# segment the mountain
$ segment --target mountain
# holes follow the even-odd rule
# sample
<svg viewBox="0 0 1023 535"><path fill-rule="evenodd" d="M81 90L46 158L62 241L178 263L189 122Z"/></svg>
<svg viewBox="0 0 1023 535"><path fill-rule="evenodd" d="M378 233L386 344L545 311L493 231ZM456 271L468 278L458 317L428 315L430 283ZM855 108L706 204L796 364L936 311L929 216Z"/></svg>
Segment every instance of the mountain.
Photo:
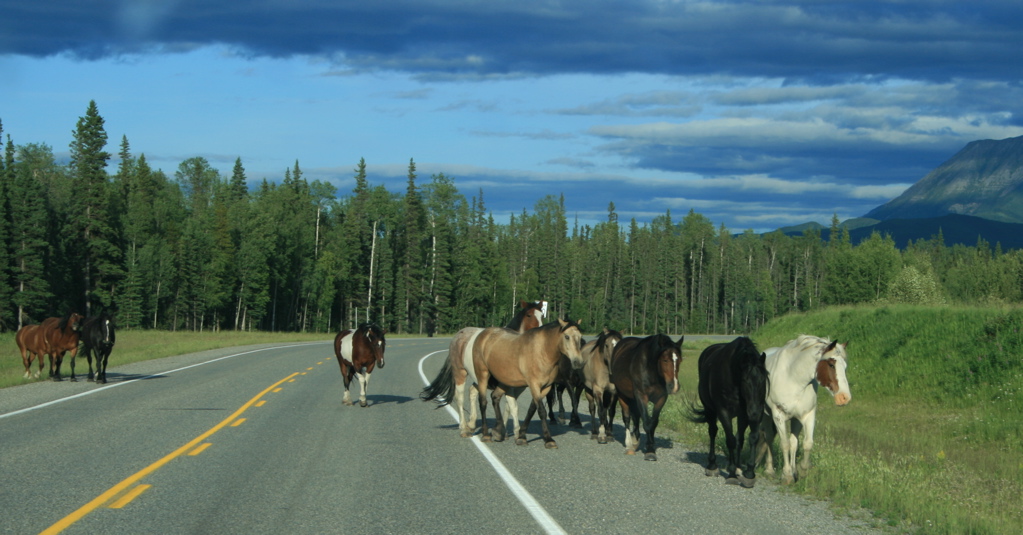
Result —
<svg viewBox="0 0 1023 535"><path fill-rule="evenodd" d="M904 249L910 241L920 241L942 235L946 245L962 244L968 246L976 246L980 238L984 239L992 248L998 243L1003 250L1023 249L1023 224L994 221L977 217L957 214L948 214L940 217L912 219L891 219L879 222L874 225L855 228L850 228L850 239L853 244L857 244L866 239L874 232L890 236L898 249ZM829 239L831 229L824 229L821 233L822 239Z"/></svg>
<svg viewBox="0 0 1023 535"><path fill-rule="evenodd" d="M1001 140L982 140L971 142L950 159L935 169L895 199L870 211L863 217L881 220L933 218L953 214L968 215L996 221L1012 223L1023 223L1023 136Z"/></svg>

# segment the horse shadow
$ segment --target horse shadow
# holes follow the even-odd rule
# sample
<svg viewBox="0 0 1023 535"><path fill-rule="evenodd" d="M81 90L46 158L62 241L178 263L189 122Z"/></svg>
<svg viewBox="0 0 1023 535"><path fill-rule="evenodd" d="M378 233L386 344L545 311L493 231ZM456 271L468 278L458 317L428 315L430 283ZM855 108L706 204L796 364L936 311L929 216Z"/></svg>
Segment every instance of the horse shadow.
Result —
<svg viewBox="0 0 1023 535"><path fill-rule="evenodd" d="M388 403L403 404L414 400L416 398L405 396L383 395L367 395L367 400L370 405L386 404Z"/></svg>
<svg viewBox="0 0 1023 535"><path fill-rule="evenodd" d="M107 372L106 376L108 384L113 383L121 383L139 380L163 379L168 377L165 375L147 375L131 374L111 372ZM89 382L87 379L85 374L81 374L76 377L76 382Z"/></svg>

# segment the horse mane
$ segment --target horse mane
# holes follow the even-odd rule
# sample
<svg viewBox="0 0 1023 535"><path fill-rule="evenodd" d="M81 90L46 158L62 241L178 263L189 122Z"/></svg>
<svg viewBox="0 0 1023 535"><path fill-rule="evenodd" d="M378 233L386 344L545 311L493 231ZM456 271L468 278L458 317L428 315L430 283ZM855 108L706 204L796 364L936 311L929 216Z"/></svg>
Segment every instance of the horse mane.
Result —
<svg viewBox="0 0 1023 535"><path fill-rule="evenodd" d="M836 350L842 346L827 338L811 335L801 334L794 340L790 341L789 345L791 345L800 352L812 349L819 348L822 355L828 346L834 344ZM844 360L847 356L843 350L840 354Z"/></svg>
<svg viewBox="0 0 1023 535"><path fill-rule="evenodd" d="M76 313L72 311L67 313L64 317L62 317L58 323L58 329L63 332L67 327L71 319Z"/></svg>
<svg viewBox="0 0 1023 535"><path fill-rule="evenodd" d="M373 322L364 322L358 326L357 330L367 331L372 334L376 336L384 337L385 332L379 325Z"/></svg>

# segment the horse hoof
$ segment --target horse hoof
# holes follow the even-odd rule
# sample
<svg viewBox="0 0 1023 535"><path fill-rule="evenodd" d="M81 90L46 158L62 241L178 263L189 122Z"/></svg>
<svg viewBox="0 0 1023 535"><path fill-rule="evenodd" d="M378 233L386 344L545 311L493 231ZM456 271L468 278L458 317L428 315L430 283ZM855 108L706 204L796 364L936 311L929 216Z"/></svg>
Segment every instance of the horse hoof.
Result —
<svg viewBox="0 0 1023 535"><path fill-rule="evenodd" d="M368 403L365 401L360 401L360 406L364 408L368 406Z"/></svg>
<svg viewBox="0 0 1023 535"><path fill-rule="evenodd" d="M725 481L726 484L731 485L739 485L740 483L739 479L736 477L727 477Z"/></svg>
<svg viewBox="0 0 1023 535"><path fill-rule="evenodd" d="M627 449L625 453L627 455L635 455L636 453L636 451L631 449Z"/></svg>
<svg viewBox="0 0 1023 535"><path fill-rule="evenodd" d="M496 443L497 442L502 442L504 441L506 437L505 436L501 434L497 434L492 437L492 441Z"/></svg>
<svg viewBox="0 0 1023 535"><path fill-rule="evenodd" d="M607 438L605 437L598 437L597 439L597 443L600 444L607 444L608 442Z"/></svg>
<svg viewBox="0 0 1023 535"><path fill-rule="evenodd" d="M755 478L749 479L743 476L739 476L739 482L740 486L744 488L755 488Z"/></svg>
<svg viewBox="0 0 1023 535"><path fill-rule="evenodd" d="M517 438L514 443L518 446L524 446L528 445L528 441L526 439L522 438Z"/></svg>
<svg viewBox="0 0 1023 535"><path fill-rule="evenodd" d="M713 469L707 468L709 469L705 469L705 475L708 477L714 477L718 475L718 473L717 469Z"/></svg>
<svg viewBox="0 0 1023 535"><path fill-rule="evenodd" d="M70 383L71 382L78 382L78 379L74 376L73 376L69 378Z"/></svg>
<svg viewBox="0 0 1023 535"><path fill-rule="evenodd" d="M590 437L591 440L599 440L599 437L597 435L593 434L591 434Z"/></svg>
<svg viewBox="0 0 1023 535"><path fill-rule="evenodd" d="M646 453L644 456L644 460L647 461L656 461L657 457L655 453Z"/></svg>
<svg viewBox="0 0 1023 535"><path fill-rule="evenodd" d="M552 441L545 442L545 448L548 449L557 449L558 447L555 441L551 440Z"/></svg>
<svg viewBox="0 0 1023 535"><path fill-rule="evenodd" d="M481 441L484 442L488 443L493 441L491 435L482 435L480 438Z"/></svg>

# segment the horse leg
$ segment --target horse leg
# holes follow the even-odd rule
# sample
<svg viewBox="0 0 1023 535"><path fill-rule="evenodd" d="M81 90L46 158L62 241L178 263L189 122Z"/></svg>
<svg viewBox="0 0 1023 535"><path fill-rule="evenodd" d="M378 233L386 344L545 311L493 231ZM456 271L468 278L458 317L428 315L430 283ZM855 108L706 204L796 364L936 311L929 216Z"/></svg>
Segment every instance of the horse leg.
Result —
<svg viewBox="0 0 1023 535"><path fill-rule="evenodd" d="M552 387L550 391L546 394L546 404L549 409L550 422L555 425L561 425L561 424L555 413L554 408L555 398L557 397L556 388ZM561 401L560 399L556 400L560 403Z"/></svg>
<svg viewBox="0 0 1023 535"><path fill-rule="evenodd" d="M357 373L356 375L359 381L360 385L360 407L368 407L367 396L368 386L371 376L371 372L368 371L364 373Z"/></svg>
<svg viewBox="0 0 1023 535"><path fill-rule="evenodd" d="M60 372L60 368L62 363L64 352L60 352L55 354L51 354L50 359L50 376L53 381L58 382L63 381Z"/></svg>
<svg viewBox="0 0 1023 535"><path fill-rule="evenodd" d="M533 398L534 402L537 406L539 413L539 419L541 423L542 433L545 448L550 449L557 449L557 444L553 439L550 432L545 413L546 409L541 402L542 392L541 395L533 394ZM526 428L530 419L530 414L528 411L522 434L524 436ZM531 385L530 390L532 392L536 392Z"/></svg>
<svg viewBox="0 0 1023 535"><path fill-rule="evenodd" d="M715 452L717 431L718 433L717 418L715 417L710 417L708 414L707 420L709 443L709 451L707 459L707 466L705 470L705 475L709 477L716 476L718 475L717 457Z"/></svg>
<svg viewBox="0 0 1023 535"><path fill-rule="evenodd" d="M737 469L738 441L732 428L731 415L726 412L721 414L720 419L722 427L725 433L727 462L726 473L726 484L730 484L739 485L739 480L736 474Z"/></svg>
<svg viewBox="0 0 1023 535"><path fill-rule="evenodd" d="M521 388L514 388L505 390L505 397L508 413L507 419L511 420L513 429L513 433L516 438L516 445L525 445L526 443L524 438L525 432L518 416L519 405L518 398L524 390Z"/></svg>
<svg viewBox="0 0 1023 535"><path fill-rule="evenodd" d="M645 430L647 437L647 442L644 460L651 461L656 461L656 443L655 432L659 422L659 416L668 395L666 394L655 402L652 414L646 410L646 402L644 402L643 411Z"/></svg>
<svg viewBox="0 0 1023 535"><path fill-rule="evenodd" d="M354 375L354 369L343 363L341 366L342 370L344 386L343 405L348 406L353 406L350 393L350 387L352 379Z"/></svg>
<svg viewBox="0 0 1023 535"><path fill-rule="evenodd" d="M492 398L495 414L494 435L492 439L495 442L501 442L507 437L505 418L501 409L501 400L506 396L506 392L501 386L495 386L492 393Z"/></svg>
<svg viewBox="0 0 1023 535"><path fill-rule="evenodd" d="M638 437L633 436L633 429L631 425L632 420L632 416L629 403L621 397L618 397L618 403L622 411L623 424L625 432L624 444L626 448L626 455L635 455L638 444ZM638 422L635 433L638 434Z"/></svg>
<svg viewBox="0 0 1023 535"><path fill-rule="evenodd" d="M75 373L75 369L76 355L73 354L71 357L69 365L70 365L70 375L69 380L73 382L78 382ZM87 350L87 354L89 353Z"/></svg>
<svg viewBox="0 0 1023 535"><path fill-rule="evenodd" d="M92 382L96 381L96 375L93 374L92 359L93 350L90 349L85 351L85 355L87 362L88 366L88 370L87 381ZM99 350L95 352L96 354L96 362L97 374L98 374L101 362L102 356L102 350ZM72 366L72 373L73 371L73 364Z"/></svg>
<svg viewBox="0 0 1023 535"><path fill-rule="evenodd" d="M571 407L571 412L569 426L575 428L582 428L583 426L579 415L578 408L582 390L582 386L570 386L569 392Z"/></svg>
<svg viewBox="0 0 1023 535"><path fill-rule="evenodd" d="M811 451L814 445L814 439L815 417L816 407L803 416L799 421L803 429L802 448L802 457L798 466L797 478L801 478L806 476L811 466Z"/></svg>
<svg viewBox="0 0 1023 535"><path fill-rule="evenodd" d="M783 460L782 473L782 480L783 484L790 484L794 481L793 472L793 466L795 462L794 456L797 445L797 437L789 430L789 417L780 414L779 410L773 413L775 427L779 436Z"/></svg>
<svg viewBox="0 0 1023 535"><path fill-rule="evenodd" d="M477 392L476 397L478 401L481 425L481 440L484 442L492 442L492 436L487 424L486 415L487 402L486 391L486 385L489 378L488 376L482 376L477 379L481 382L476 385ZM496 408L495 411L499 412Z"/></svg>
<svg viewBox="0 0 1023 535"><path fill-rule="evenodd" d="M594 393L587 389L585 393L588 404L588 408L591 418L591 440L596 440L598 437L598 433L599 425L597 419L597 415L599 411L596 399Z"/></svg>
<svg viewBox="0 0 1023 535"><path fill-rule="evenodd" d="M754 465L760 464L761 460L766 458L765 465L765 473L772 476L775 473L773 459L773 455L771 448L776 432L773 419L769 414L765 413L760 422L760 435L757 442L757 450Z"/></svg>
<svg viewBox="0 0 1023 535"><path fill-rule="evenodd" d="M101 352L102 358L102 369L100 366L100 358L97 356L97 364L95 381L104 384L107 382L106 375L107 364L111 348L106 348Z"/></svg>
<svg viewBox="0 0 1023 535"><path fill-rule="evenodd" d="M471 436L471 431L466 431L469 425L467 421L466 410L464 405L465 399L465 388L467 384L463 376L461 383L458 383L457 373L455 376L454 403L454 409L458 412L459 420L459 426L460 436L464 438Z"/></svg>

